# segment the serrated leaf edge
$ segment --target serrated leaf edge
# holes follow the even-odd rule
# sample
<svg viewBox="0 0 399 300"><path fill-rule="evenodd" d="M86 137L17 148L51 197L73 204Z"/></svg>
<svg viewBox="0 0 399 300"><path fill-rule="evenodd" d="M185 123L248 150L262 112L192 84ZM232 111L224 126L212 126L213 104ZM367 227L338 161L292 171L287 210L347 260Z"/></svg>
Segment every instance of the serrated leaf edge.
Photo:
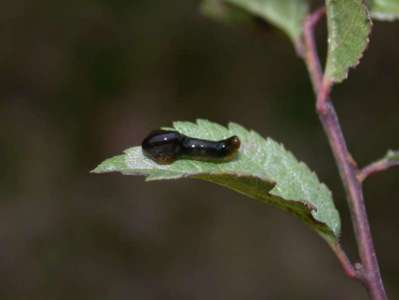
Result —
<svg viewBox="0 0 399 300"><path fill-rule="evenodd" d="M356 68L360 63L360 62L364 55L368 47L370 40L370 35L372 30L373 24L371 15L365 0L362 0L362 5L365 10L368 23L367 37L364 45L360 55L355 63L348 67L345 73L342 77L343 78L331 78L327 76L327 72L325 75L328 79L335 83L340 83L344 81L348 78L350 70ZM336 59L337 58L333 57L331 58L334 64L336 64ZM328 43L330 46L331 41L329 37L328 39ZM332 34L336 34L337 30L333 30Z"/></svg>

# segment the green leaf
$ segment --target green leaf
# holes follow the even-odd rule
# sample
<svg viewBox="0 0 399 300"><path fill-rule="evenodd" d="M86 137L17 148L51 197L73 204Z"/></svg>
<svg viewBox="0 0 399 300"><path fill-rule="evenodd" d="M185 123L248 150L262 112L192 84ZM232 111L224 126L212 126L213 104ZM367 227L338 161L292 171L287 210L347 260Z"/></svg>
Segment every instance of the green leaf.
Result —
<svg viewBox="0 0 399 300"><path fill-rule="evenodd" d="M246 12L251 15L261 18L277 27L288 35L295 45L299 43L303 30L303 21L309 9L308 4L306 0L224 0L224 7L221 0L204 0L203 4L206 8L207 14L227 16L233 12L232 6L227 12L226 8L228 4L232 5Z"/></svg>
<svg viewBox="0 0 399 300"><path fill-rule="evenodd" d="M371 14L373 18L378 20L385 21L391 21L399 19L399 0L369 0L369 5Z"/></svg>
<svg viewBox="0 0 399 300"><path fill-rule="evenodd" d="M399 151L397 151L389 150L386 155L385 158L386 159L390 161L398 161L399 163Z"/></svg>
<svg viewBox="0 0 399 300"><path fill-rule="evenodd" d="M363 0L326 0L327 12L328 34L328 50L326 68L326 78L334 82L340 82L347 78L349 68L356 66L363 54L368 44L371 27L371 21L370 21L367 8Z"/></svg>
<svg viewBox="0 0 399 300"><path fill-rule="evenodd" d="M237 135L241 141L241 147L237 159L223 163L217 163L189 160L179 160L169 165L160 165L144 156L141 147L134 147L126 150L124 154L109 159L100 164L92 173L119 172L128 175L147 175L147 180L162 180L167 179L190 178L200 179L218 184L250 197L272 205L296 215L315 230L331 244L338 239L340 232L340 220L339 215L334 205L330 191L324 184L320 183L316 175L303 163L296 160L294 156L281 145L269 138L265 139L255 132L246 129L234 123L229 123L228 128L205 120L197 120L197 124L188 122L174 122L174 129L188 136L212 140L218 140Z"/></svg>
<svg viewBox="0 0 399 300"><path fill-rule="evenodd" d="M253 23L253 16L244 10L232 5L230 5L223 0L203 0L200 9L202 13L210 18L229 24L248 24Z"/></svg>

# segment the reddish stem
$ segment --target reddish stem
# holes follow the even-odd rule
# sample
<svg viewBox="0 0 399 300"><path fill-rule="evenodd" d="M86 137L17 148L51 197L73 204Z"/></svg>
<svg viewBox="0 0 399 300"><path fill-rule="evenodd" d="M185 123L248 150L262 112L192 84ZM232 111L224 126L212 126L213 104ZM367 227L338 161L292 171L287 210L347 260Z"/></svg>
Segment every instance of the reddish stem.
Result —
<svg viewBox="0 0 399 300"><path fill-rule="evenodd" d="M323 78L323 74L319 59L318 58L317 49L314 36L314 28L325 13L325 9L326 8L322 7L317 10L307 17L304 23L304 59L306 63L311 79L312 84L315 94L318 95Z"/></svg>
<svg viewBox="0 0 399 300"><path fill-rule="evenodd" d="M359 171L357 176L359 181L362 182L368 177L373 174L384 171L390 168L397 166L399 166L399 161L390 160L385 158L382 159L377 161L370 164Z"/></svg>
<svg viewBox="0 0 399 300"><path fill-rule="evenodd" d="M330 94L332 82L325 78L321 69L314 36L315 27L320 19L324 14L324 9L319 9L309 16L306 20L304 26L304 42L305 52L304 59L311 77L313 88L317 97L316 108L336 161L339 171L341 179L345 188L358 247L359 254L362 265L353 273L354 268L347 258L342 249L335 253L343 266L345 271L350 277L354 277L362 282L366 287L371 298L375 300L382 300L387 299L381 277L374 247L366 210L361 183L357 177L358 170L356 164L352 158L348 149L346 143L336 112L330 98Z"/></svg>
<svg viewBox="0 0 399 300"><path fill-rule="evenodd" d="M330 245L332 249L336 255L341 265L341 266L345 273L349 278L356 279L360 278L360 274L357 273L357 271L352 264L344 251L339 243L335 243Z"/></svg>

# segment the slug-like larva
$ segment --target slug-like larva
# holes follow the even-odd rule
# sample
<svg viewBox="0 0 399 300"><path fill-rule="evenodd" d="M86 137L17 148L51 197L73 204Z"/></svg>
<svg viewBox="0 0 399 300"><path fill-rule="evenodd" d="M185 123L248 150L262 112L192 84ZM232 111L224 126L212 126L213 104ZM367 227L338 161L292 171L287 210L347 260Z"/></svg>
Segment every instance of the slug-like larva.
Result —
<svg viewBox="0 0 399 300"><path fill-rule="evenodd" d="M216 162L222 162L230 160L234 158L238 152L240 145L240 140L236 135L220 141L212 141L188 137L175 131L161 130L154 130L142 141L142 149L144 154L159 164L169 164L178 159L188 159L209 161Z"/></svg>

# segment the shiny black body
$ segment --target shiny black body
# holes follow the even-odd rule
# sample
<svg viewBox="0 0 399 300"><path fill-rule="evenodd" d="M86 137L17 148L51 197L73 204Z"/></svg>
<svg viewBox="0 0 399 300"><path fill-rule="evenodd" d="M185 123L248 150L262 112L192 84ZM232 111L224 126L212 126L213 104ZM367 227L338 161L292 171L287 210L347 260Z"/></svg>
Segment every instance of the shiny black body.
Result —
<svg viewBox="0 0 399 300"><path fill-rule="evenodd" d="M240 141L237 136L233 136L224 140L218 141L212 141L188 137L175 131L161 130L155 130L146 137L142 143L143 153L155 161L160 164L169 164L181 158L219 162L230 160L236 155L240 146Z"/></svg>

